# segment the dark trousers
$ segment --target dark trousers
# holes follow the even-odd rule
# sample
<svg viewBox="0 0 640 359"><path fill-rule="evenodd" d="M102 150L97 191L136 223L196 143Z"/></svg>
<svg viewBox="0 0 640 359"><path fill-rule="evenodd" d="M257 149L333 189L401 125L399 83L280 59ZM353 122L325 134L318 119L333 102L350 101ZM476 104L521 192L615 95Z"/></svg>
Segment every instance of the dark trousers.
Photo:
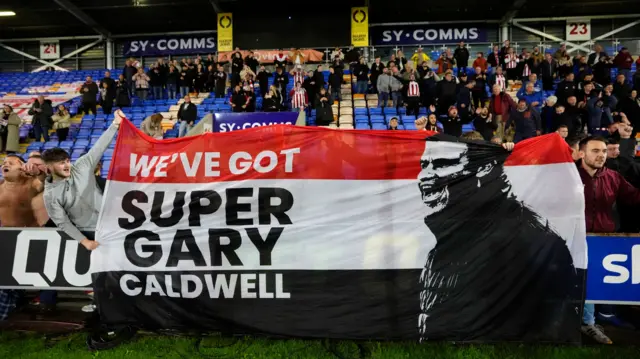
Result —
<svg viewBox="0 0 640 359"><path fill-rule="evenodd" d="M67 139L69 131L69 128L63 128L61 129L57 129L56 132L57 136L59 141L64 141Z"/></svg>
<svg viewBox="0 0 640 359"><path fill-rule="evenodd" d="M543 77L542 80L543 86L543 90L546 91L552 91L553 89L553 84L554 82L553 77Z"/></svg>
<svg viewBox="0 0 640 359"><path fill-rule="evenodd" d="M111 100L106 100L101 103L101 106L104 114L111 114L112 112L113 105L113 101Z"/></svg>
<svg viewBox="0 0 640 359"><path fill-rule="evenodd" d="M96 113L96 106L97 106L96 102L83 102L81 107L81 111L78 112L80 113L89 114L90 109L93 115L97 114Z"/></svg>
<svg viewBox="0 0 640 359"><path fill-rule="evenodd" d="M418 116L420 107L419 104L419 97L415 96L410 96L412 97L407 97L407 107L406 114L409 115L413 115Z"/></svg>
<svg viewBox="0 0 640 359"><path fill-rule="evenodd" d="M33 128L34 132L35 140L39 142L41 138L42 137L43 137L45 142L49 141L49 133L48 135L49 128L47 127L42 126L38 123L34 124Z"/></svg>
<svg viewBox="0 0 640 359"><path fill-rule="evenodd" d="M484 105L487 99L485 94L485 90L483 89L481 90L473 90L472 92L473 100L473 104L476 108L480 108L484 107Z"/></svg>

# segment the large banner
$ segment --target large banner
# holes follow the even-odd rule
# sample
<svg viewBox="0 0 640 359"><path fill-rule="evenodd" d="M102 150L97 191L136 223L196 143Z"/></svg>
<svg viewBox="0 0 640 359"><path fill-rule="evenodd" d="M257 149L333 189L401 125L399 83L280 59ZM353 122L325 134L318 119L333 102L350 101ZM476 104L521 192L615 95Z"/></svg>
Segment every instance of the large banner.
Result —
<svg viewBox="0 0 640 359"><path fill-rule="evenodd" d="M233 51L233 17L232 13L217 13L218 45L219 51Z"/></svg>
<svg viewBox="0 0 640 359"><path fill-rule="evenodd" d="M123 56L158 56L188 54L212 54L216 52L216 34L211 34L197 35L174 36L152 37L148 38L134 39L125 41L123 45Z"/></svg>
<svg viewBox="0 0 640 359"><path fill-rule="evenodd" d="M485 25L479 25L463 24L459 26L443 25L410 25L388 26L376 26L371 28L371 35L373 39L373 44L378 46L385 45L416 45L439 44L451 44L458 43L462 41L470 43L479 42L489 42L487 31Z"/></svg>
<svg viewBox="0 0 640 359"><path fill-rule="evenodd" d="M58 83L46 86L38 86L28 87L21 89L21 94L11 93L0 93L0 106L6 105L10 105L20 118L29 123L32 117L27 113L35 101L40 94L44 95L46 99L50 99L54 107L80 96L79 89L84 81L69 83ZM23 93L28 91L28 95Z"/></svg>
<svg viewBox="0 0 640 359"><path fill-rule="evenodd" d="M579 343L583 274L586 263L585 221L582 185L566 143L555 134L520 142L512 154L493 144L466 142L447 136L415 131L341 131L292 126L270 126L163 141L150 140L127 121L120 128L97 231L101 245L92 255L92 270L102 319L109 324L133 324L149 328L190 328L237 333L261 333L284 336L362 339L368 338L471 341L516 340Z"/></svg>
<svg viewBox="0 0 640 359"><path fill-rule="evenodd" d="M291 53L285 50L284 52L279 50L253 50L254 56L258 59L260 63L265 64L273 63L276 57L281 54L285 54L289 55L289 59L291 59ZM304 61L307 63L315 63L322 62L324 57L323 53L317 50L309 49L303 49L299 51L301 51L304 56ZM220 51L218 54L218 62L227 62L231 60L231 56L236 51L230 52L232 51ZM249 54L249 51L242 50L240 52L243 58Z"/></svg>
<svg viewBox="0 0 640 359"><path fill-rule="evenodd" d="M254 113L215 113L213 124L213 132L228 132L264 126L281 125L295 125L299 115L299 112L274 112L272 113L260 112Z"/></svg>
<svg viewBox="0 0 640 359"><path fill-rule="evenodd" d="M351 46L362 46L364 47L369 46L369 28L368 7L352 7L351 10Z"/></svg>

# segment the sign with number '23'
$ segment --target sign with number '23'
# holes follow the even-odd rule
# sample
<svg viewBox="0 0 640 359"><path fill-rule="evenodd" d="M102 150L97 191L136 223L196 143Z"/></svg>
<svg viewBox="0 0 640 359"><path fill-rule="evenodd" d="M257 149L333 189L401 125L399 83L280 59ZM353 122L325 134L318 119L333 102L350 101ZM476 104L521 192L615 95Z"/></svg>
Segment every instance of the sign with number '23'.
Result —
<svg viewBox="0 0 640 359"><path fill-rule="evenodd" d="M587 41L591 39L591 25L589 19L580 19L578 20L568 20L566 24L566 41Z"/></svg>

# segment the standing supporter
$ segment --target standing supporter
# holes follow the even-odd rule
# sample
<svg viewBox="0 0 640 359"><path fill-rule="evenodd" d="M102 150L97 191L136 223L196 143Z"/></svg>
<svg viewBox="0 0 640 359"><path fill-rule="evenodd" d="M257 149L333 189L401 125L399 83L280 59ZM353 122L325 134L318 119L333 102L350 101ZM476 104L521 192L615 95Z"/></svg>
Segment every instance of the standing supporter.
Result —
<svg viewBox="0 0 640 359"><path fill-rule="evenodd" d="M618 106L619 111L625 114L630 122L634 129L631 137L634 138L638 128L640 128L640 99L638 96L638 90L633 89L628 97L619 99Z"/></svg>
<svg viewBox="0 0 640 359"><path fill-rule="evenodd" d="M524 52L520 59L520 66L521 70L519 73L521 77L522 80L527 79L530 75L534 73L535 68L536 68L534 59L529 52Z"/></svg>
<svg viewBox="0 0 640 359"><path fill-rule="evenodd" d="M100 81L99 88L103 88L103 84L107 82L107 87L106 87L110 93L110 97L115 100L116 94L116 83L112 77L111 79L111 75L110 71L106 71L104 75L104 78Z"/></svg>
<svg viewBox="0 0 640 359"><path fill-rule="evenodd" d="M451 135L459 138L462 134L462 125L468 123L468 120L463 120L458 115L458 111L455 106L451 106L447 112L447 116L441 119L441 123L443 124L443 132L446 134Z"/></svg>
<svg viewBox="0 0 640 359"><path fill-rule="evenodd" d="M150 84L152 94L154 99L162 99L163 81L163 76L159 69L157 64L154 64L148 73L149 81L149 86Z"/></svg>
<svg viewBox="0 0 640 359"><path fill-rule="evenodd" d="M70 122L71 117L68 111L64 105L61 104L57 106L57 110L52 117L53 124L53 128L56 132L59 141L66 141L69 132Z"/></svg>
<svg viewBox="0 0 640 359"><path fill-rule="evenodd" d="M248 66L255 74L260 64L259 60L256 58L253 51L249 51L249 54L245 57L244 61L247 66Z"/></svg>
<svg viewBox="0 0 640 359"><path fill-rule="evenodd" d="M540 112L544 103L544 98L541 92L535 92L534 83L528 82L517 94L518 100L525 100L528 105Z"/></svg>
<svg viewBox="0 0 640 359"><path fill-rule="evenodd" d="M422 65L422 63L430 61L430 59L428 55L424 53L422 47L419 47L412 57L411 56L411 60L416 67Z"/></svg>
<svg viewBox="0 0 640 359"><path fill-rule="evenodd" d="M136 96L142 100L146 100L149 88L149 83L150 79L148 75L144 73L144 69L139 68L137 73L133 76L133 80L135 83L136 92Z"/></svg>
<svg viewBox="0 0 640 359"><path fill-rule="evenodd" d="M501 66L501 59L499 51L499 47L496 45L497 46L493 46L493 50L492 51L488 56L487 60L487 64L490 65L490 72L491 74L495 73L495 69L499 66Z"/></svg>
<svg viewBox="0 0 640 359"><path fill-rule="evenodd" d="M554 79L557 77L558 65L557 61L554 59L550 53L545 53L545 59L540 65L540 71L542 79L543 90L548 91L553 90Z"/></svg>
<svg viewBox="0 0 640 359"><path fill-rule="evenodd" d="M102 86L99 90L99 104L101 105L104 114L111 114L115 97L115 92L111 90L108 86L109 86L109 82L102 82Z"/></svg>
<svg viewBox="0 0 640 359"><path fill-rule="evenodd" d="M573 62L571 58L568 54L564 53L566 54L562 56L557 60L558 62L558 76L561 77L566 77L569 73L573 73L574 71L574 66Z"/></svg>
<svg viewBox="0 0 640 359"><path fill-rule="evenodd" d="M398 50L396 54L396 59L395 63L400 73L404 73L406 69L406 66L408 62L407 58L406 58L401 50Z"/></svg>
<svg viewBox="0 0 640 359"><path fill-rule="evenodd" d="M473 120L474 129L479 132L486 141L490 141L493 137L493 133L497 128L497 124L492 116L489 112L488 108L481 108L477 107L475 111L475 116Z"/></svg>
<svg viewBox="0 0 640 359"><path fill-rule="evenodd" d="M541 51L540 53L539 47L534 47L533 51L531 55L531 56L533 60L533 66L532 71L535 75L539 72L539 68L540 64L544 61L544 55Z"/></svg>
<svg viewBox="0 0 640 359"><path fill-rule="evenodd" d="M316 120L317 125L322 126L328 126L334 120L333 116L332 105L333 101L332 101L331 97L324 88L321 88L315 100Z"/></svg>
<svg viewBox="0 0 640 359"><path fill-rule="evenodd" d="M128 91L129 89L129 95L132 96L134 95L135 85L135 81L133 80L133 76L137 73L137 69L133 66L131 61L126 59L122 74L124 75L126 82L129 86Z"/></svg>
<svg viewBox="0 0 640 359"><path fill-rule="evenodd" d="M550 96L545 100L545 104L541 111L541 120L543 131L546 134L554 132L558 128L553 128L554 119L556 115L556 110L555 106L557 102L557 98L554 96Z"/></svg>
<svg viewBox="0 0 640 359"><path fill-rule="evenodd" d="M503 46L500 50L500 63L504 63L504 60L506 56L511 48L510 44L510 40L506 39L508 40L504 40L503 45Z"/></svg>
<svg viewBox="0 0 640 359"><path fill-rule="evenodd" d="M261 95L264 96L267 94L268 88L268 79L272 76L271 72L270 72L266 70L264 65L260 65L259 71L258 72L256 76L256 80L258 81Z"/></svg>
<svg viewBox="0 0 640 359"><path fill-rule="evenodd" d="M269 90L264 96L262 107L263 112L278 112L281 106L277 89L272 85Z"/></svg>
<svg viewBox="0 0 640 359"><path fill-rule="evenodd" d="M215 73L214 68L215 64L213 65L209 65L206 69L206 77L205 88L205 92L212 93L214 93L215 85Z"/></svg>
<svg viewBox="0 0 640 359"><path fill-rule="evenodd" d="M337 74L336 73L334 67L330 67L329 70L330 73L328 79L328 83L331 96L334 100L336 100L340 101L341 99L341 91L342 77Z"/></svg>
<svg viewBox="0 0 640 359"><path fill-rule="evenodd" d="M193 80L189 69L187 65L183 66L181 71L180 71L178 84L179 84L180 97L188 96Z"/></svg>
<svg viewBox="0 0 640 359"><path fill-rule="evenodd" d="M293 78L293 83L295 84L299 82L302 84L304 82L306 74L301 65L297 65L290 73Z"/></svg>
<svg viewBox="0 0 640 359"><path fill-rule="evenodd" d="M217 66L217 70L215 73L215 97L218 98L224 98L225 96L227 76L222 65L218 64Z"/></svg>
<svg viewBox="0 0 640 359"><path fill-rule="evenodd" d="M96 108L97 104L96 100L99 90L98 86L93 80L91 76L87 76L85 83L81 86L80 91L82 95L82 109L85 114L89 114L89 109L95 116L96 112Z"/></svg>
<svg viewBox="0 0 640 359"><path fill-rule="evenodd" d="M594 47L594 52L589 55L587 62L588 65L592 67L601 60L599 59L607 56L605 52L603 50L602 46L598 44L597 43Z"/></svg>
<svg viewBox="0 0 640 359"><path fill-rule="evenodd" d="M621 99L628 98L630 94L632 89L631 87L627 82L624 74L619 73L616 78L616 81L613 86L613 94L617 99Z"/></svg>
<svg viewBox="0 0 640 359"><path fill-rule="evenodd" d="M377 87L379 95L378 103L378 107L386 107L389 99L391 97L393 101L394 108L398 108L399 104L399 93L402 88L402 84L400 80L390 74L388 69L384 68L382 73L379 77L377 81Z"/></svg>
<svg viewBox="0 0 640 359"><path fill-rule="evenodd" d="M441 56L436 61L437 66L438 64L438 69L437 73L439 74L443 74L447 72L448 71L453 70L453 65L455 64L455 60L451 54L450 53L450 49L446 49L446 51L442 52Z"/></svg>
<svg viewBox="0 0 640 359"><path fill-rule="evenodd" d="M280 68L284 70L288 61L288 54L286 53L281 49L280 48L278 54L275 55L274 60L274 64L276 69Z"/></svg>
<svg viewBox="0 0 640 359"><path fill-rule="evenodd" d="M161 114L154 114L144 119L140 125L140 130L147 135L156 139L163 139L163 130L161 125L163 118Z"/></svg>
<svg viewBox="0 0 640 359"><path fill-rule="evenodd" d="M276 68L276 72L274 75L274 84L278 90L283 99L283 105L286 100L286 96L287 94L286 89L289 82L289 78L286 73L283 72L283 68L282 67L278 67Z"/></svg>
<svg viewBox="0 0 640 359"><path fill-rule="evenodd" d="M507 78L508 77L504 76L502 67L498 66L495 70L495 72L491 78L489 82L489 84L492 88L497 85L500 89L501 92L505 92L507 88Z"/></svg>
<svg viewBox="0 0 640 359"><path fill-rule="evenodd" d="M453 57L454 57L457 67L459 76L462 73L467 71L468 64L470 55L468 50L463 41L461 41L456 49L455 49Z"/></svg>
<svg viewBox="0 0 640 359"><path fill-rule="evenodd" d="M615 105L617 102L614 97L610 97L605 94L604 98L602 94L600 96L589 99L586 106L588 119L588 132L594 134L599 128L606 127L613 123L612 108L611 110L610 104Z"/></svg>
<svg viewBox="0 0 640 359"><path fill-rule="evenodd" d="M605 55L605 56L600 57L598 62L593 65L593 72L594 78L596 82L601 84L601 85L605 86L611 82L611 68L614 68L613 60L609 57Z"/></svg>
<svg viewBox="0 0 640 359"><path fill-rule="evenodd" d="M51 117L53 114L53 108L50 100L45 100L44 96L40 95L30 108L28 114L33 116L32 121L33 128L36 141L40 141L41 137L43 137L45 142L49 141L49 136L48 132L51 127ZM94 97L94 105L93 110L95 115L95 94ZM84 94L83 96L83 108L84 106ZM88 112L85 107L85 113L89 113Z"/></svg>
<svg viewBox="0 0 640 359"><path fill-rule="evenodd" d="M489 106L489 110L497 124L496 135L506 142L512 142L512 135L507 133L507 129L505 128L505 124L508 120L511 112L516 106L514 102L509 95L504 93L498 85L494 85L492 88L492 94Z"/></svg>
<svg viewBox="0 0 640 359"><path fill-rule="evenodd" d="M520 99L516 108L512 110L508 120L504 127L508 129L513 124L515 128L514 141L513 139L514 144L523 140L535 137L541 134L541 121L539 112L533 107L529 105L525 99Z"/></svg>
<svg viewBox="0 0 640 359"><path fill-rule="evenodd" d="M477 57L474 61L472 65L474 69L480 68L482 73L484 73L487 71L488 65L487 59L484 58L483 52L477 52Z"/></svg>
<svg viewBox="0 0 640 359"><path fill-rule="evenodd" d="M507 79L513 81L519 78L517 71L518 63L520 61L518 55L514 53L513 48L509 48L504 58L504 65L506 69Z"/></svg>
<svg viewBox="0 0 640 359"><path fill-rule="evenodd" d="M605 167L605 163L607 156L607 141L600 137L588 137L580 142L580 159L577 163L579 173L584 185L586 229L590 233L612 233L616 231L613 215L613 205L617 202L629 205L640 205L640 191L627 182L622 175ZM612 342L599 327L595 325L595 306L591 304L584 304L582 332L602 344L612 344Z"/></svg>
<svg viewBox="0 0 640 359"><path fill-rule="evenodd" d="M320 89L325 88L325 83L324 78L323 67L322 65L318 65L315 72L313 74L313 78L312 76L313 81L312 83L315 87L315 94L319 93Z"/></svg>
<svg viewBox="0 0 640 359"><path fill-rule="evenodd" d="M382 73L385 66L381 61L381 60L380 56L376 56L374 63L371 66L371 72L370 79L374 93L378 93L377 86L377 80L378 78Z"/></svg>
<svg viewBox="0 0 640 359"><path fill-rule="evenodd" d="M180 75L178 71L174 65L171 65L168 72L166 76L166 85L169 99L176 99L177 95L179 80Z"/></svg>
<svg viewBox="0 0 640 359"><path fill-rule="evenodd" d="M369 67L366 63L364 58L360 58L359 64L354 67L354 74L356 77L356 93L361 94L366 94L368 89L368 85L369 77L368 79L369 71Z"/></svg>
<svg viewBox="0 0 640 359"><path fill-rule="evenodd" d="M355 48L353 46L350 46L344 58L345 62L349 64L349 69L352 74L354 73L354 69L358 64L360 57L361 57L359 51Z"/></svg>
<svg viewBox="0 0 640 359"><path fill-rule="evenodd" d="M437 84L437 104L438 108L437 112L442 114L447 113L450 107L454 105L456 101L457 89L457 85L456 81L453 77L453 74L451 70L448 70L445 74L443 79ZM456 113L457 116L457 110Z"/></svg>
<svg viewBox="0 0 640 359"><path fill-rule="evenodd" d="M47 212L52 221L63 231L72 238L76 240L87 249L91 251L97 248L99 243L93 240L89 234L81 232L78 228L95 228L103 198L102 192L98 187L94 173L96 167L107 148L116 134L123 116L122 112L118 110L115 115L114 121L87 153L81 157L72 165L69 154L61 148L55 148L44 152L42 157L51 176L45 180L44 201Z"/></svg>
<svg viewBox="0 0 640 359"><path fill-rule="evenodd" d="M411 74L407 86L406 109L406 115L412 115L419 116L420 100L420 86L416 80L415 75Z"/></svg>
<svg viewBox="0 0 640 359"><path fill-rule="evenodd" d="M245 111L247 104L247 98L245 94L240 85L235 85L232 95L230 99L230 103L233 112L237 113Z"/></svg>
<svg viewBox="0 0 640 359"><path fill-rule="evenodd" d="M194 86L194 91L198 94L205 91L205 84L207 79L207 75L205 69L202 64L198 64L195 69Z"/></svg>
<svg viewBox="0 0 640 359"><path fill-rule="evenodd" d="M292 110L297 110L304 111L308 106L309 102L308 95L306 91L302 86L300 82L295 83L295 88L290 91L289 96L291 98L291 102Z"/></svg>
<svg viewBox="0 0 640 359"><path fill-rule="evenodd" d="M246 99L246 103L245 112L255 112L256 108L256 96L254 92L254 86L246 86L244 92Z"/></svg>
<svg viewBox="0 0 640 359"><path fill-rule="evenodd" d="M19 139L19 127L22 122L18 115L15 113L10 105L4 105L1 113L0 111L0 153L5 153L9 154L17 152L20 150Z"/></svg>
<svg viewBox="0 0 640 359"><path fill-rule="evenodd" d="M574 74L571 72L566 74L565 79L558 84L556 90L555 95L558 99L558 103L565 105L569 97L576 95L577 91L576 85L574 81Z"/></svg>
<svg viewBox="0 0 640 359"><path fill-rule="evenodd" d="M130 88L123 74L119 74L119 78L116 82L116 96L115 105L120 108L125 107L130 107L130 101L129 92Z"/></svg>
<svg viewBox="0 0 640 359"><path fill-rule="evenodd" d="M483 72L481 67L479 66L475 68L475 72L471 78L472 81L475 82L475 86L470 90L473 95L473 105L477 108L485 107L484 106L487 99L487 89L486 91L487 83L487 73Z"/></svg>
<svg viewBox="0 0 640 359"><path fill-rule="evenodd" d="M626 47L622 47L619 53L615 57L613 61L614 65L618 68L618 73L624 75L625 79L630 78L630 73L633 62L632 56L631 55Z"/></svg>
<svg viewBox="0 0 640 359"><path fill-rule="evenodd" d="M309 99L314 102L316 94L316 88L314 80L314 73L311 71L309 71L306 78L304 80L302 86L306 91ZM312 104L310 101L309 103L310 107Z"/></svg>
<svg viewBox="0 0 640 359"><path fill-rule="evenodd" d="M189 94L184 97L184 103L181 104L177 116L178 121L180 121L179 132L178 137L184 137L191 129L194 125L197 118L197 107L191 102Z"/></svg>
<svg viewBox="0 0 640 359"><path fill-rule="evenodd" d="M294 65L304 65L306 61L306 59L303 51L299 48L294 48L291 53L290 60Z"/></svg>
<svg viewBox="0 0 640 359"><path fill-rule="evenodd" d="M475 82L472 80L464 84L465 85L459 89L456 100L459 115L464 122L467 123L471 121L471 116L474 110L473 107L473 101L472 90L475 86Z"/></svg>
<svg viewBox="0 0 640 359"><path fill-rule="evenodd" d="M237 51L232 54L231 67L231 73L234 74L239 74L243 68L244 64L244 62L242 58L242 54L240 53L238 49L235 50Z"/></svg>
<svg viewBox="0 0 640 359"><path fill-rule="evenodd" d="M431 68L427 67L424 72L422 79L421 88L421 94L422 96L421 101L424 107L428 108L431 106L436 104L437 92L437 84L440 79Z"/></svg>

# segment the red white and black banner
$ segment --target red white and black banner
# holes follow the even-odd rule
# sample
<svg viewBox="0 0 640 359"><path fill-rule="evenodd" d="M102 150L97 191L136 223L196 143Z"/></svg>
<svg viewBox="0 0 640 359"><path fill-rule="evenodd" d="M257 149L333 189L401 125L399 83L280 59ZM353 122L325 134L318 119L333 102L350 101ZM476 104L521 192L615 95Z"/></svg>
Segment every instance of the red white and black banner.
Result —
<svg viewBox="0 0 640 359"><path fill-rule="evenodd" d="M522 340L579 342L582 271L586 266L585 224L582 186L566 144L556 134L520 142L512 153L492 144L463 142L446 136L414 131L341 131L291 126L276 126L160 141L147 137L128 122L122 122L96 235L102 246L92 253L91 264L102 319L113 325L133 324L153 328L196 329L297 337L446 340Z"/></svg>

